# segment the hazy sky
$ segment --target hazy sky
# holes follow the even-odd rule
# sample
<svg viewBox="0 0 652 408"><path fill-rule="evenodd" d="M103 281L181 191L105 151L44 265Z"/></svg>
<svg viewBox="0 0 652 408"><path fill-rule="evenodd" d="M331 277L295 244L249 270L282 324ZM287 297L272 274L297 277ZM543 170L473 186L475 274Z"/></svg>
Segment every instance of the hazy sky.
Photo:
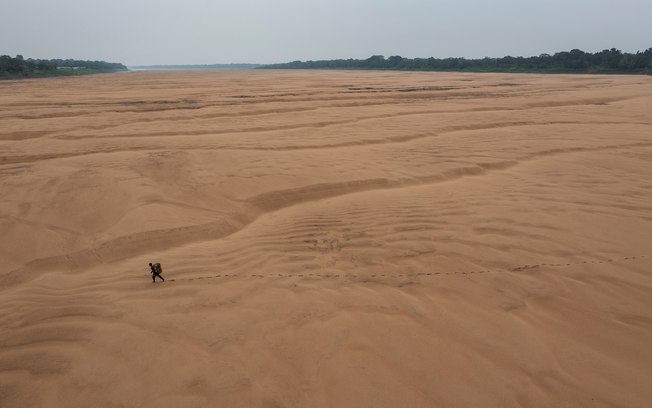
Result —
<svg viewBox="0 0 652 408"><path fill-rule="evenodd" d="M40 58L102 59L131 65L146 64L221 63L241 62L267 63L314 59L363 58L376 54L410 57L442 57L527 56L577 48L592 52L613 47L632 52L652 47L652 0L318 0L0 0L0 54Z"/></svg>

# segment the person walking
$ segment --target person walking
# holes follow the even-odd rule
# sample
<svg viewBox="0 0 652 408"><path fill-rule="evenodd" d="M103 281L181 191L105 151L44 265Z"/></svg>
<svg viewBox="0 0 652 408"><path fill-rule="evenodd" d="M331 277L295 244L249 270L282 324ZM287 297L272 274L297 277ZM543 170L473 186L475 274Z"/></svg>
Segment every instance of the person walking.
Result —
<svg viewBox="0 0 652 408"><path fill-rule="evenodd" d="M165 279L161 276L162 270L160 263L149 263L149 264L151 271L153 283L155 283L155 281L156 277L160 278L164 283Z"/></svg>

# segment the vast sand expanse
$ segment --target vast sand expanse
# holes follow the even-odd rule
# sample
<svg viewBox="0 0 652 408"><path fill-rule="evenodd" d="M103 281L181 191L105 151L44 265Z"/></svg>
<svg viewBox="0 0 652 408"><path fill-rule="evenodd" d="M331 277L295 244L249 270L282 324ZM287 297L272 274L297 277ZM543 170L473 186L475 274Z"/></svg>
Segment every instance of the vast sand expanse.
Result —
<svg viewBox="0 0 652 408"><path fill-rule="evenodd" d="M652 401L652 76L569 76L371 72L251 71L243 72L140 73L0 82L0 407L650 407ZM162 262L166 283L151 283L147 262Z"/></svg>

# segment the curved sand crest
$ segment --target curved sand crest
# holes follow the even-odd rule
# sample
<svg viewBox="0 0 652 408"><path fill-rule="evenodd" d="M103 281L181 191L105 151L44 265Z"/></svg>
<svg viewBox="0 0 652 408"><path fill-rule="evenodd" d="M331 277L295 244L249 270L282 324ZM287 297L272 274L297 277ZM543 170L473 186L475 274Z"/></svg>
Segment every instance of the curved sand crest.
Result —
<svg viewBox="0 0 652 408"><path fill-rule="evenodd" d="M4 197L0 205L5 245L0 255L5 266L0 299L0 406L9 406L647 406L651 382L650 243L650 86L646 77L464 75L386 73L244 72L240 73L149 73L3 83L0 168ZM168 283L153 285L148 280L146 262L162 261Z"/></svg>

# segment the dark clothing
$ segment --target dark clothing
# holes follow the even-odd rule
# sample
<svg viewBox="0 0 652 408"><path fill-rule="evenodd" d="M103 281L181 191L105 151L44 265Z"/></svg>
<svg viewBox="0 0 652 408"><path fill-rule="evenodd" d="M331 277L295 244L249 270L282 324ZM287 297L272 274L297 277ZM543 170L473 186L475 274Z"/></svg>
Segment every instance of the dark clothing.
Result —
<svg viewBox="0 0 652 408"><path fill-rule="evenodd" d="M155 282L156 277L160 278L164 283L165 279L161 276L162 270L162 269L159 262L155 264L150 264L150 266L152 277L153 282Z"/></svg>

